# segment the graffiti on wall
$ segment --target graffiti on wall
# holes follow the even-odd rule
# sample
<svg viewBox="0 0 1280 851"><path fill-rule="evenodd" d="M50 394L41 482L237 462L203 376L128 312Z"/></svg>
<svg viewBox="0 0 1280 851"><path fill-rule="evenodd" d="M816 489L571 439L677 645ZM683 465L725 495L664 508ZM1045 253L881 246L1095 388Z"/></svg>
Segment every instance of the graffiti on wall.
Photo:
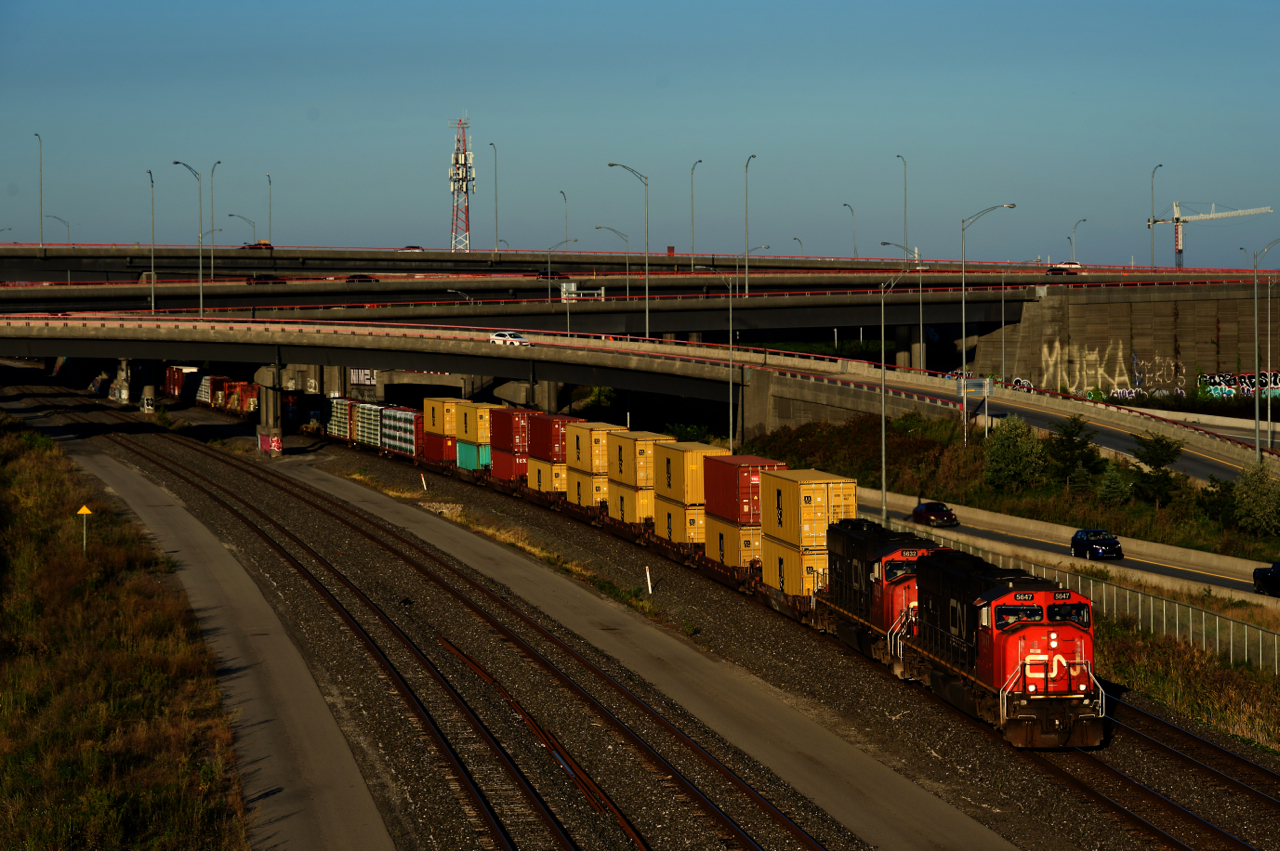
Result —
<svg viewBox="0 0 1280 851"><path fill-rule="evenodd" d="M1259 382L1252 373L1237 374L1228 372L1199 374L1196 385L1204 394L1220 398L1239 396L1252 397L1257 391ZM1261 373L1262 396L1280 397L1280 372Z"/></svg>
<svg viewBox="0 0 1280 851"><path fill-rule="evenodd" d="M1042 344L1041 367L1045 385L1061 387L1072 393L1082 393L1091 388L1101 388L1106 390L1132 387L1130 377L1123 360L1123 344L1113 341L1104 350L1077 345L1064 346L1056 339L1051 345L1047 343Z"/></svg>

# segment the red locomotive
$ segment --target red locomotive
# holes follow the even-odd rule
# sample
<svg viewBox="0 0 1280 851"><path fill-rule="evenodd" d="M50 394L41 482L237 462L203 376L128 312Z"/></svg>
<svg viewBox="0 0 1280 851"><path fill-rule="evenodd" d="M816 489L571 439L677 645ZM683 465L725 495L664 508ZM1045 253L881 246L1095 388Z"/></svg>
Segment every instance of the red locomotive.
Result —
<svg viewBox="0 0 1280 851"><path fill-rule="evenodd" d="M910 535L890 532L869 521L845 521L828 529L831 586L817 600L835 621L834 630L843 641L892 667L899 676L920 680L950 704L998 728L1015 747L1087 747L1101 744L1104 732L1104 695L1093 672L1091 601L1053 582L1013 569L1006 569Z"/></svg>

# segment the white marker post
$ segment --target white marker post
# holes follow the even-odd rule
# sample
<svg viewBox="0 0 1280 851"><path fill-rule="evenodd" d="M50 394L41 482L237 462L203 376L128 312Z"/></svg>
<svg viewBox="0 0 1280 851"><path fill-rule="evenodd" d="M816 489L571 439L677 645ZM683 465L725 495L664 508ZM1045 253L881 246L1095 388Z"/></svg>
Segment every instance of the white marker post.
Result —
<svg viewBox="0 0 1280 851"><path fill-rule="evenodd" d="M422 481L424 492L428 490L425 481L425 475L420 473L420 477Z"/></svg>
<svg viewBox="0 0 1280 851"><path fill-rule="evenodd" d="M87 516L92 514L91 510L85 504L77 513L82 516L83 524L83 552L87 553Z"/></svg>
<svg viewBox="0 0 1280 851"><path fill-rule="evenodd" d="M652 583L649 566L647 564L645 568L646 574L646 579L648 588L648 592L651 597L652 593Z"/></svg>

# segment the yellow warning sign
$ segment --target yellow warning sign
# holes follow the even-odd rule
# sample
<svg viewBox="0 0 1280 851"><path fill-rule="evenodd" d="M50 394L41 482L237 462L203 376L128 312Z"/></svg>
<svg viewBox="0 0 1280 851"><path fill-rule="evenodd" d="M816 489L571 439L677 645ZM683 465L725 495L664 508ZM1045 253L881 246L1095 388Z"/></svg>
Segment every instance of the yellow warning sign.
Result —
<svg viewBox="0 0 1280 851"><path fill-rule="evenodd" d="M93 512L85 505L76 513L79 515L89 515Z"/></svg>

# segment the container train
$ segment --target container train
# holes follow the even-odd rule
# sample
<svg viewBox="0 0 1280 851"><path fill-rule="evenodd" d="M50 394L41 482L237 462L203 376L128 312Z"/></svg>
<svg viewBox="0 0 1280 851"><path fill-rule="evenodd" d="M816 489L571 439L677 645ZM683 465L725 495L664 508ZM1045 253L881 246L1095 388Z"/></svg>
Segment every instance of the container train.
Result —
<svg viewBox="0 0 1280 851"><path fill-rule="evenodd" d="M787 567L785 553L766 569L780 547L761 547L759 554L714 542L679 534L670 517L656 527L652 516L628 523L623 511L610 511L608 500L548 487L534 486L527 464L494 463L488 453L441 431L438 421L456 416L446 400L426 400L425 411L331 398L322 433L348 445L400 457L422 467L527 500L604 529L704 574L840 641L890 668L899 678L917 680L953 706L995 727L1016 748L1097 747L1104 739L1105 695L1094 673L1091 600L1073 591L1020 570L1002 568L911 533L891 531L872 521L844 515L825 525L825 547L811 549L800 567ZM516 412L536 422L520 424L516 431L560 442L547 459L565 459L566 425L577 418ZM754 478L740 491L764 502L774 495L761 493L760 481L786 465L746 456L731 457L750 460ZM622 427L578 422L579 426L624 433ZM783 487L777 488L778 523L782 523ZM818 481L825 475L790 478Z"/></svg>

